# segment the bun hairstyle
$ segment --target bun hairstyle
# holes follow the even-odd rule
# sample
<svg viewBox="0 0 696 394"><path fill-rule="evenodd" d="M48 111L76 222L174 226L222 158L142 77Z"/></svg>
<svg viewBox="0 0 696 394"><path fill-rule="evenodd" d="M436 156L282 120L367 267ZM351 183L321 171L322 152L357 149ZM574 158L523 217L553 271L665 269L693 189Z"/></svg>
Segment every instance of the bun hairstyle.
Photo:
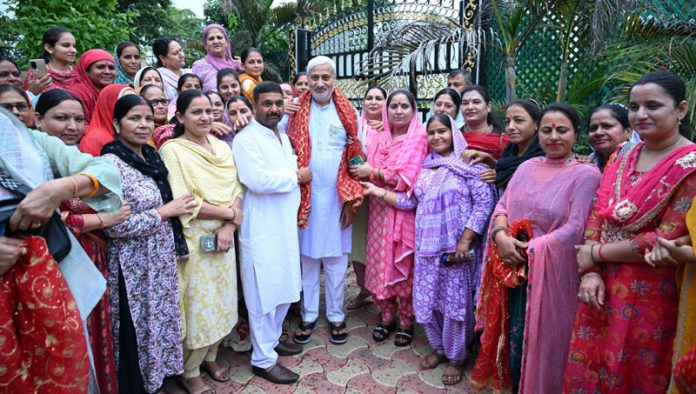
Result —
<svg viewBox="0 0 696 394"><path fill-rule="evenodd" d="M426 130L427 130L432 122L437 121L439 122L450 129L450 131L453 131L453 126L451 122L451 118L449 115L440 113L436 113L431 116L428 120L426 124Z"/></svg>
<svg viewBox="0 0 696 394"><path fill-rule="evenodd" d="M459 111L461 104L461 97L458 92L454 89L450 88L444 88L439 91L436 94L433 100L433 103L441 96L445 94L449 95L458 111Z"/></svg>
<svg viewBox="0 0 696 394"><path fill-rule="evenodd" d="M366 98L368 93L373 90L376 89L380 91L385 99L386 99L387 95L386 91L381 87L376 85L371 85L373 86L369 86L367 90L365 92L365 96L364 94L363 100Z"/></svg>
<svg viewBox="0 0 696 394"><path fill-rule="evenodd" d="M197 79L199 83L200 88L201 87L203 86L203 82L201 78L197 75L192 73L186 73L181 76L178 80L177 85L177 92L181 92L182 89L187 80L192 79Z"/></svg>
<svg viewBox="0 0 696 394"><path fill-rule="evenodd" d="M128 41L124 42L120 42L117 46L116 51L117 56L119 59L125 49L131 47L135 47L140 53L140 48L135 43Z"/></svg>
<svg viewBox="0 0 696 394"><path fill-rule="evenodd" d="M159 56L167 56L169 49L169 44L174 41L177 42L179 41L175 38L170 36L165 36L155 39L152 45L153 54L156 56L157 67L163 67L163 64Z"/></svg>
<svg viewBox="0 0 696 394"><path fill-rule="evenodd" d="M185 114L191 104L193 100L199 97L206 97L210 102L210 99L203 91L199 90L188 90L178 95L176 102L176 112L181 114ZM177 121L174 128L172 138L177 138L184 134L185 128L183 124Z"/></svg>
<svg viewBox="0 0 696 394"><path fill-rule="evenodd" d="M232 103L239 102L243 102L247 108L248 107L253 113L254 109L253 106L249 100L244 96L232 96L227 102L225 106L226 106L226 110L229 110L229 105Z"/></svg>
<svg viewBox="0 0 696 394"><path fill-rule="evenodd" d="M222 83L224 77L228 76L232 76L237 82L241 86L239 75L237 72L230 68L224 68L220 70L219 70L217 74L217 84L216 84L218 91L220 90L220 86Z"/></svg>
<svg viewBox="0 0 696 394"><path fill-rule="evenodd" d="M263 56L259 49L252 47L248 47L241 52L240 57L242 63L245 63L248 57L253 53L257 53L263 57Z"/></svg>
<svg viewBox="0 0 696 394"><path fill-rule="evenodd" d="M117 100L114 106L114 111L113 120L120 123L122 120L128 113L131 109L137 106L144 105L148 107L154 115L154 110L151 104L146 100L142 97L138 95L130 94L131 95L126 95ZM115 129L114 132L115 135Z"/></svg>
<svg viewBox="0 0 696 394"><path fill-rule="evenodd" d="M631 128L628 117L628 110L626 107L616 104L607 104L596 107L591 110L589 117L590 119L593 114L602 110L606 110L610 112L612 117L621 124L624 129ZM589 123L589 118L588 122Z"/></svg>
<svg viewBox="0 0 696 394"><path fill-rule="evenodd" d="M663 88L668 95L674 99L676 108L680 102L686 100L686 87L684 82L680 77L673 73L668 71L658 71L644 74L633 86L633 87L650 83L654 83ZM679 127L679 131L682 136L689 138L689 115L687 111L686 116L682 119Z"/></svg>
<svg viewBox="0 0 696 394"><path fill-rule="evenodd" d="M575 108L569 105L562 103L553 103L544 108L541 114L539 121L549 112L561 112L570 120L572 125L574 129L574 133L577 135L580 130L581 121L578 113Z"/></svg>
<svg viewBox="0 0 696 394"><path fill-rule="evenodd" d="M487 105L491 103L491 97L489 91L484 86L478 85L470 85L463 90L462 95L462 101L464 95L469 92L474 91L478 92L482 97ZM487 118L487 124L492 125L494 130L502 133L503 129L497 121L493 115L492 111L489 111Z"/></svg>
<svg viewBox="0 0 696 394"><path fill-rule="evenodd" d="M307 72L303 72L305 71L301 72L298 72L293 79L291 84L294 86L298 82L300 77L305 76L307 76ZM370 90L369 88L368 91ZM385 96L386 98L386 93Z"/></svg>
<svg viewBox="0 0 696 394"><path fill-rule="evenodd" d="M541 118L541 110L536 102L529 100L524 99L522 100L517 100L510 103L507 108L514 106L518 106L524 109L527 113L532 119L535 124L538 124Z"/></svg>
<svg viewBox="0 0 696 394"><path fill-rule="evenodd" d="M65 101L70 101L70 100L78 102L82 106L81 101L73 94L65 90L61 89L53 89L44 92L40 95L35 109L39 116L43 116L50 110Z"/></svg>
<svg viewBox="0 0 696 394"><path fill-rule="evenodd" d="M72 33L67 29L63 27L56 26L58 27L52 27L45 31L42 38L42 47L47 44L51 47L54 47L63 35L67 33ZM51 55L44 48L41 57L48 63L51 59Z"/></svg>

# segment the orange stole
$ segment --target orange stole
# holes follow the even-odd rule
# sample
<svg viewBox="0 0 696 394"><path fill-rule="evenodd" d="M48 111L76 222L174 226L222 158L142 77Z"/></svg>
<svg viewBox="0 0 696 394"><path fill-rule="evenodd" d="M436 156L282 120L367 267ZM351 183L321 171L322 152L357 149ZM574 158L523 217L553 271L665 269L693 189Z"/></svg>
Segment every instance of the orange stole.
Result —
<svg viewBox="0 0 696 394"><path fill-rule="evenodd" d="M25 239L22 245L27 251L12 268L2 276L0 287L0 393L86 393L88 388L89 361L83 327L77 305L56 262L50 254L43 238L31 236Z"/></svg>
<svg viewBox="0 0 696 394"><path fill-rule="evenodd" d="M348 136L352 138L353 142L344 148L338 171L337 187L340 200L343 204L349 203L353 213L356 213L364 198L362 188L359 182L351 177L349 172L350 160L357 156L365 158L358 135L358 124L354 108L348 99L338 88L333 88L332 99L335 105L338 116ZM311 145L309 129L309 120L312 97L308 89L299 98L300 109L292 115L288 123L287 134L296 152L298 159L298 169L309 166L311 155ZM305 229L308 225L308 219L311 212L311 182L300 185L301 201L298 216L298 228Z"/></svg>
<svg viewBox="0 0 696 394"><path fill-rule="evenodd" d="M491 240L488 244L481 287L481 293L476 311L476 322L485 322L481 339L481 347L470 378L471 386L478 390L491 386L496 391L508 391L512 388L509 364L510 353L509 340L509 326L510 314L508 302L508 288L513 288L524 284L527 279L526 265L512 266L503 263L498 251L496 243ZM514 238L521 232L526 232L532 239L532 223L526 218L514 222L509 226L510 236Z"/></svg>

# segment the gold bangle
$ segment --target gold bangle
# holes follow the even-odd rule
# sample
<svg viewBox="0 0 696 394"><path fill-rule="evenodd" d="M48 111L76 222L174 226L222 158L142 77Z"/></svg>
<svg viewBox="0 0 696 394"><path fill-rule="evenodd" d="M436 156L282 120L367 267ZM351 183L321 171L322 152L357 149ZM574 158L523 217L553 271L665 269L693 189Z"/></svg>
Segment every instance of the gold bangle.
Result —
<svg viewBox="0 0 696 394"><path fill-rule="evenodd" d="M82 175L88 177L93 185L93 189L88 195L83 198L87 199L93 197L99 191L100 185L100 184L96 177L93 176L89 174L83 173L81 173L77 175Z"/></svg>

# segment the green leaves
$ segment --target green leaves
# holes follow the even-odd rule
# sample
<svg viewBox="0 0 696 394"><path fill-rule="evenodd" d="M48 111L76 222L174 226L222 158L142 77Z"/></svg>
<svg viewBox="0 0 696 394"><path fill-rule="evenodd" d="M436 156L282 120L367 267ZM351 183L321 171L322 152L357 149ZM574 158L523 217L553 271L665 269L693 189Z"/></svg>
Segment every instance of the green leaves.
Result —
<svg viewBox="0 0 696 394"><path fill-rule="evenodd" d="M57 0L7 0L6 3L14 14L14 18L8 21L6 30L10 36L4 39L14 48L11 54L16 58L21 67L27 67L28 59L38 56L42 53L42 36L45 30L54 26L62 26L70 30L75 37L79 55L89 48L102 48L111 52L117 43L128 39L130 34L133 30L132 23L135 13L131 11L119 13L113 11L117 4L117 0L106 0L100 1L92 0L73 2L68 6L65 2Z"/></svg>

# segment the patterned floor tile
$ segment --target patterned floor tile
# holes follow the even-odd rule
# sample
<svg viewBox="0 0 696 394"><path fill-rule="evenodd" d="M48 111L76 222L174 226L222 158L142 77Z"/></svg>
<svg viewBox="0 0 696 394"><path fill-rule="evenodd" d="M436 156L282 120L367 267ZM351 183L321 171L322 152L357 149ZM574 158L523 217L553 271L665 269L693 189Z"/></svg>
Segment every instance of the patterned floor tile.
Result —
<svg viewBox="0 0 696 394"><path fill-rule="evenodd" d="M397 390L393 387L385 386L377 381L369 374L364 374L355 377L350 380L347 385L349 390L356 390L356 392L367 394L395 394Z"/></svg>
<svg viewBox="0 0 696 394"><path fill-rule="evenodd" d="M254 376L251 369L251 367L248 363L247 365L239 367L231 368L230 373L231 379L241 384L247 384Z"/></svg>
<svg viewBox="0 0 696 394"><path fill-rule="evenodd" d="M393 339L393 335L391 335L390 338L380 343L373 342L371 345L371 350L376 356L384 359L391 360L394 354L394 353L405 348L395 347Z"/></svg>
<svg viewBox="0 0 696 394"><path fill-rule="evenodd" d="M294 394L315 394L317 393L313 390L307 387L300 387L298 386L295 390Z"/></svg>
<svg viewBox="0 0 696 394"><path fill-rule="evenodd" d="M262 389L256 386L252 385L248 385L239 393L242 394L264 394L267 392Z"/></svg>
<svg viewBox="0 0 696 394"><path fill-rule="evenodd" d="M403 361L397 360L391 362L387 368L373 372L372 377L378 382L383 385L391 387L396 387L399 380L404 376L411 374L416 374L418 371L411 365Z"/></svg>
<svg viewBox="0 0 696 394"><path fill-rule="evenodd" d="M420 394L442 394L444 390L430 385L422 380L416 375L407 375L399 380L397 384L398 392L403 392L399 390L409 390L406 392L412 392Z"/></svg>
<svg viewBox="0 0 696 394"><path fill-rule="evenodd" d="M413 352L417 354L419 356L423 357L433 352L432 348L429 344L425 343L427 344L418 347L414 347L412 348Z"/></svg>
<svg viewBox="0 0 696 394"><path fill-rule="evenodd" d="M303 355L310 350L318 348L325 348L326 344L316 335L312 335L312 336L309 343L302 345L303 346L303 350L300 354L301 357Z"/></svg>
<svg viewBox="0 0 696 394"><path fill-rule="evenodd" d="M350 379L362 374L368 374L370 371L368 367L365 364L358 360L349 360L347 364L342 368L331 372L325 373L326 379L335 385L345 387Z"/></svg>
<svg viewBox="0 0 696 394"><path fill-rule="evenodd" d="M347 330L350 332L358 328L367 326L366 322L364 320L354 316L350 316L346 318L346 322Z"/></svg>
<svg viewBox="0 0 696 394"><path fill-rule="evenodd" d="M320 373L324 372L322 366L317 362L310 359L305 359L296 367L291 369L296 373L302 377L315 373Z"/></svg>
<svg viewBox="0 0 696 394"><path fill-rule="evenodd" d="M297 384L285 385L276 384L269 381L260 377L256 376L249 382L249 386L255 386L263 390L268 393L277 394L292 394L295 390Z"/></svg>
<svg viewBox="0 0 696 394"><path fill-rule="evenodd" d="M427 370L419 372L419 378L429 385L441 389L446 389L442 382L442 374L446 368L448 364L444 363L431 370Z"/></svg>
<svg viewBox="0 0 696 394"><path fill-rule="evenodd" d="M333 356L327 352L327 350L323 348L313 349L306 352L303 357L303 360L311 360L316 362L322 366L325 372L330 372L342 368L347 362L347 358L341 358Z"/></svg>
<svg viewBox="0 0 696 394"><path fill-rule="evenodd" d="M378 370L387 368L392 361L377 357L371 352L369 348L364 348L355 351L349 355L350 359L357 359L362 361L373 372Z"/></svg>
<svg viewBox="0 0 696 394"><path fill-rule="evenodd" d="M327 351L332 355L337 357L346 358L349 354L357 349L364 348L368 348L367 341L357 336L349 336L348 341L344 344L340 345L336 345L329 343L327 346Z"/></svg>
<svg viewBox="0 0 696 394"><path fill-rule="evenodd" d="M210 379L206 378L206 382L215 389L216 394L232 394L241 392L245 388L246 384L239 383L233 380L226 382L216 382ZM184 393L188 393L185 390ZM169 394L174 394L173 392Z"/></svg>
<svg viewBox="0 0 696 394"><path fill-rule="evenodd" d="M326 394L343 394L345 390L345 387L338 386L333 384L327 380L323 373L315 373L306 376L301 379L297 386L298 389L308 389L312 390L317 393Z"/></svg>
<svg viewBox="0 0 696 394"><path fill-rule="evenodd" d="M418 370L420 368L420 364L423 358L414 352L414 349L409 348L407 349L399 350L393 354L392 359L395 360L400 360L405 362L409 364Z"/></svg>

